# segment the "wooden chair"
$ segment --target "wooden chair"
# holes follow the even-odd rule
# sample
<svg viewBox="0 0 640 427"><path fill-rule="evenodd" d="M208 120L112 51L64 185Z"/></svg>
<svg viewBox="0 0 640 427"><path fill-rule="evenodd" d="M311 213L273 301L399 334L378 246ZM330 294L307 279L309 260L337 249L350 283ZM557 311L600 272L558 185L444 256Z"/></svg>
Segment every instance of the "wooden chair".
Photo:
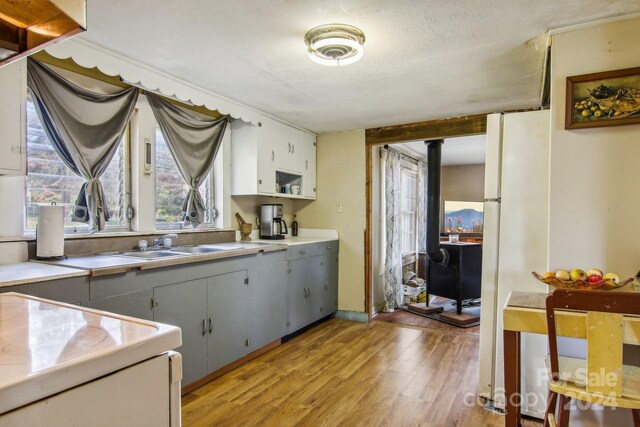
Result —
<svg viewBox="0 0 640 427"><path fill-rule="evenodd" d="M557 426L568 427L571 399L615 407L632 409L633 426L640 427L640 367L623 365L623 314L640 315L640 293L628 292L587 291L557 289L546 298L546 307L550 356L547 361L549 376L549 394L544 423L545 427L555 425L556 421L554 417L556 406L559 399ZM586 311L587 360L558 356L556 329L554 314L557 309Z"/></svg>

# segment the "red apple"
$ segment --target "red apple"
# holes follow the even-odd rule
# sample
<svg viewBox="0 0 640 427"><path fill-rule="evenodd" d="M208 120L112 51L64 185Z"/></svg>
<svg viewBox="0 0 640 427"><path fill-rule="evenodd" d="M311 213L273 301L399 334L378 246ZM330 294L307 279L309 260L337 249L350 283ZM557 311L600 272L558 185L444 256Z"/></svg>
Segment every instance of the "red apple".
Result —
<svg viewBox="0 0 640 427"><path fill-rule="evenodd" d="M596 283L601 281L602 280L602 276L598 275L592 275L588 277L588 281L591 283Z"/></svg>

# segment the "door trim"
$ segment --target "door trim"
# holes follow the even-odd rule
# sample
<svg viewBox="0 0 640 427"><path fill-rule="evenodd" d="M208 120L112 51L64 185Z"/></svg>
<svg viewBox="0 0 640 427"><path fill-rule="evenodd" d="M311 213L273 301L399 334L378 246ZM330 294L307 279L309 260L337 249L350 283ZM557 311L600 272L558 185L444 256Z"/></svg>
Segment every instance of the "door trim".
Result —
<svg viewBox="0 0 640 427"><path fill-rule="evenodd" d="M365 310L370 322L372 315L372 203L373 199L372 188L372 150L374 146L400 143L415 140L424 140L486 134L487 114L473 115L444 119L365 129L366 182L366 224L364 240L365 244Z"/></svg>

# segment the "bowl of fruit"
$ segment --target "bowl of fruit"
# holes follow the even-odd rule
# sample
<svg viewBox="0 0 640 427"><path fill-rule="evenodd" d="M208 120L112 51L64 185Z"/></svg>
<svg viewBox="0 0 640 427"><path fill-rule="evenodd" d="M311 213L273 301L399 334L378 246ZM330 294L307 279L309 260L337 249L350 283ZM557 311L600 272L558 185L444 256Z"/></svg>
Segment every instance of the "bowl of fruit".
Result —
<svg viewBox="0 0 640 427"><path fill-rule="evenodd" d="M618 275L614 273L608 273L604 274L601 270L593 268L585 272L581 269L563 270L559 270L552 272L548 272L541 275L535 272L532 273L535 278L544 283L555 288L589 290L610 290L620 288L633 282L635 278L631 278L621 281Z"/></svg>

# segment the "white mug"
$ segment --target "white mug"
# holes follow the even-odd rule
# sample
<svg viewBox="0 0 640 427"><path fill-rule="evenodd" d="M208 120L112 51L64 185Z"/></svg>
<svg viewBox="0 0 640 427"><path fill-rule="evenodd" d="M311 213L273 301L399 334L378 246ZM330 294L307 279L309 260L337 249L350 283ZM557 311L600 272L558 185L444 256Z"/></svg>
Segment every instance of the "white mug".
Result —
<svg viewBox="0 0 640 427"><path fill-rule="evenodd" d="M291 185L291 193L294 195L300 195L301 193L301 186L299 185Z"/></svg>

